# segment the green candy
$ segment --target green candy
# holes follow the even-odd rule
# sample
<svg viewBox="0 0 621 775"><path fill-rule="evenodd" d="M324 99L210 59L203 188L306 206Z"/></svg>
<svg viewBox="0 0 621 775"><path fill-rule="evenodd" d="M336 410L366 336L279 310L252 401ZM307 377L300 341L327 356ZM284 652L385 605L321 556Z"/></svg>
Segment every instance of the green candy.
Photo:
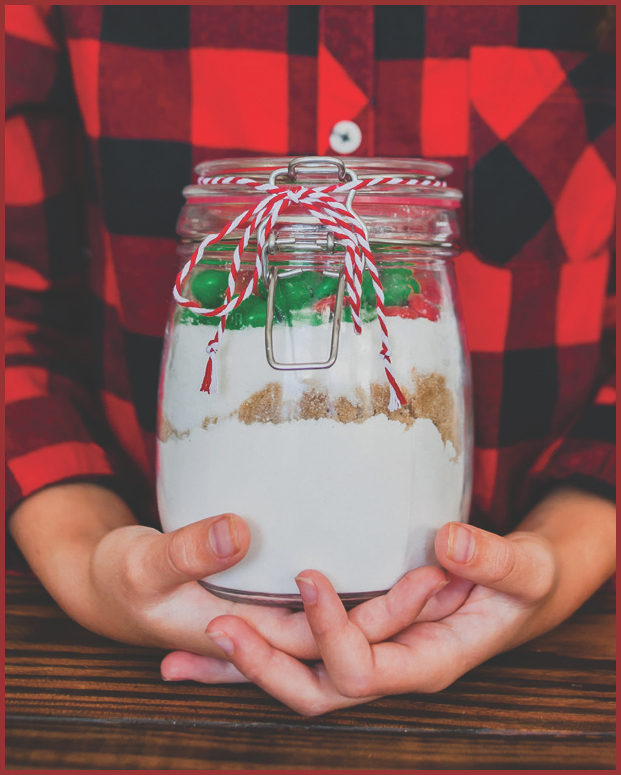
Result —
<svg viewBox="0 0 621 775"><path fill-rule="evenodd" d="M307 271L289 277L279 278L276 289L274 305L276 321L290 320L293 312L311 307L314 300L330 293L324 293L320 296L317 295L317 290L322 280L321 274L313 271ZM268 294L262 277L260 276L256 291L262 299L267 299Z"/></svg>
<svg viewBox="0 0 621 775"><path fill-rule="evenodd" d="M307 308L302 310L293 311L288 315L287 320L288 325L294 326L318 326L324 324L324 319L322 314L310 308Z"/></svg>
<svg viewBox="0 0 621 775"><path fill-rule="evenodd" d="M308 271L288 277L279 277L276 292L276 300L281 302L283 306L288 303L292 302L288 309L300 309L306 306L307 302L330 294L330 290L318 296L318 289L323 280L329 280L333 278L324 278L317 272ZM256 292L262 297L267 299L268 294L262 275L258 282Z"/></svg>
<svg viewBox="0 0 621 775"><path fill-rule="evenodd" d="M367 323L371 322L377 318L377 312L375 307L367 309L361 309L361 319L363 323ZM352 323L353 321L351 307L349 306L344 306L342 314L342 318L341 318L343 322Z"/></svg>
<svg viewBox="0 0 621 775"><path fill-rule="evenodd" d="M265 300L256 296L250 296L228 315L226 328L233 330L237 330L248 327L264 327L266 322L267 304Z"/></svg>
<svg viewBox="0 0 621 775"><path fill-rule="evenodd" d="M371 276L368 271L364 271L361 289L361 303L362 307L367 309L374 308L376 303L375 289L374 288Z"/></svg>
<svg viewBox="0 0 621 775"><path fill-rule="evenodd" d="M182 311L180 318L180 322L191 325L201 325L216 326L220 323L220 318L216 316L210 317L203 315L197 314L188 308Z"/></svg>
<svg viewBox="0 0 621 775"><path fill-rule="evenodd" d="M318 300L336 295L339 278L323 275L317 271L305 271L289 277L279 278L275 298L275 321L291 325L300 324L318 325L326 321L323 313L311 309ZM410 269L401 267L384 268L381 274L386 306L407 306L410 293L420 294L420 286ZM267 307L267 291L261 276L255 293L227 316L227 328L235 330L248 327L265 327ZM228 282L228 273L218 270L205 270L194 277L190 286L194 297L204 308L215 308L223 304ZM370 273L366 270L363 275L361 297L361 313L363 321L370 321L376 317L376 300L375 291ZM181 315L181 322L193 325L217 326L220 319L196 314L187 308ZM351 309L345 305L342 317L343 322L351 322Z"/></svg>
<svg viewBox="0 0 621 775"><path fill-rule="evenodd" d="M279 279L276 291L276 306L284 313L295 310L299 310L311 305L315 297L315 291L319 284L322 276L317 272L303 272L286 278Z"/></svg>
<svg viewBox="0 0 621 775"><path fill-rule="evenodd" d="M195 298L204 308L213 309L221 305L223 301L227 287L228 281L228 273L223 271L215 270L206 270L197 274L192 281L191 288L192 293Z"/></svg>
<svg viewBox="0 0 621 775"><path fill-rule="evenodd" d="M407 306L409 297L411 293L420 293L420 286L413 276L410 269L402 268L392 268L383 270L381 277L384 292L384 300L385 306Z"/></svg>
<svg viewBox="0 0 621 775"><path fill-rule="evenodd" d="M338 277L323 276L316 288L314 294L314 298L317 300L331 296L336 294L338 285Z"/></svg>
<svg viewBox="0 0 621 775"><path fill-rule="evenodd" d="M257 286L254 292L264 299L267 299L268 294L262 275L260 275L258 281Z"/></svg>

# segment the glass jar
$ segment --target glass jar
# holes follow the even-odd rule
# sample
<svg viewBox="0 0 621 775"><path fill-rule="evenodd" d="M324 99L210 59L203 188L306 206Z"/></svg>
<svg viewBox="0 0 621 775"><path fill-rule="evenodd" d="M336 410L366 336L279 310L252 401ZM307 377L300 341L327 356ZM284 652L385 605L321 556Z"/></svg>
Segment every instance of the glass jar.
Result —
<svg viewBox="0 0 621 775"><path fill-rule="evenodd" d="M368 264L362 279L360 315L362 330L357 335L343 277L345 244L306 209L292 206L280 215L262 254L263 273L253 293L228 315L217 355L218 386L209 393L201 391L207 347L220 321L174 303L167 329L160 383L157 492L162 525L166 532L212 515L231 512L244 517L251 530L251 549L239 564L200 582L213 593L230 600L302 607L294 577L310 567L326 574L347 606L386 592L411 568L437 563L433 547L436 531L448 521L468 519L472 473L472 423L469 362L451 258L457 251L459 190L423 185L440 181L452 170L445 164L420 160L347 158L347 167L339 160L309 157L302 159L232 159L200 164L198 176L247 176L255 181L316 187L343 180L391 176L404 180L417 177L421 185L383 184L333 196L355 212L364 226L382 285L391 364L404 404L393 409L382 351L381 313ZM184 265L207 234L216 233L266 195L261 191L225 182L185 188L186 202L178 222L179 252ZM233 251L244 230L238 227L207 249L182 282L181 293L206 308L222 306ZM240 292L253 275L255 242L243 254L235 292Z"/></svg>

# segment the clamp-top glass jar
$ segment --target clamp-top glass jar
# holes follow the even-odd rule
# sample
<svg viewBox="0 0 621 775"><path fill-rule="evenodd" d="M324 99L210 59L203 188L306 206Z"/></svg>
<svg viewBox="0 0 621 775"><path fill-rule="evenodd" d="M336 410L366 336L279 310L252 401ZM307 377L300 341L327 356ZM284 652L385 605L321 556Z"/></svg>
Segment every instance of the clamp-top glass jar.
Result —
<svg viewBox="0 0 621 775"><path fill-rule="evenodd" d="M436 531L447 521L468 519L471 487L472 424L469 363L451 259L457 252L459 191L443 185L450 166L423 160L347 158L306 157L299 159L232 159L200 164L199 183L183 190L187 200L178 223L183 264L167 331L161 375L158 426L158 500L163 528L168 531L215 514L233 512L245 518L251 529L251 549L238 565L201 582L213 593L232 600L302 607L294 577L308 567L326 573L345 602L350 605L383 593L411 568L436 563L433 544ZM234 221L250 207L257 214L245 237L254 237L229 281L229 270L248 221ZM330 210L320 196L332 184L340 187L329 192L337 209ZM294 197L308 196L311 188L320 198L303 206ZM277 212L278 195L286 198L286 208ZM218 326L223 309L227 313L225 329ZM272 196L262 211L255 206Z"/></svg>

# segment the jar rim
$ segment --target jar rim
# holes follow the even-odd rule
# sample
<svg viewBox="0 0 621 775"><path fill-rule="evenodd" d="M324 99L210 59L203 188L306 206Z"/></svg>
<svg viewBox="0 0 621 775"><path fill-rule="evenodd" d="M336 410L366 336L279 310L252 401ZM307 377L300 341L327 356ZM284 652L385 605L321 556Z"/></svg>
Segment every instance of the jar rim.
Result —
<svg viewBox="0 0 621 775"><path fill-rule="evenodd" d="M450 175L454 168L444 162L417 158L389 157L346 157L339 159L361 179L379 176L390 176L407 178L426 176L442 179ZM201 162L194 169L197 175L204 177L214 177L222 175L246 176L261 182L267 182L270 176L275 170L288 167L289 163L297 157L242 157L218 159ZM228 184L204 186L197 182L184 188L183 193L185 197L209 197L210 193L222 195L223 189L231 193L249 192L246 187ZM463 195L458 189L447 188L426 188L424 198L461 200ZM303 179L307 184L314 180L323 184L336 178L336 170L318 174L305 174ZM389 188L396 194L401 187L393 185ZM364 189L358 192L358 196L364 196L368 193ZM408 195L413 195L411 187L407 187ZM378 187L372 187L375 194L379 192Z"/></svg>

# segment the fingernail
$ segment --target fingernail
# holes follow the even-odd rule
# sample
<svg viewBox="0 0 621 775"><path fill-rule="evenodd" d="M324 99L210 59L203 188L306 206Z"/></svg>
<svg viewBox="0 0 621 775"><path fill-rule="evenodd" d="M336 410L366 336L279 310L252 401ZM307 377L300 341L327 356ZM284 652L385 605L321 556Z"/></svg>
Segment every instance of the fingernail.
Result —
<svg viewBox="0 0 621 775"><path fill-rule="evenodd" d="M175 681L186 680L182 677L180 678L174 675L173 676L165 675L161 672L161 679L166 682L173 682Z"/></svg>
<svg viewBox="0 0 621 775"><path fill-rule="evenodd" d="M237 538L235 527L230 517L226 516L215 522L211 527L209 533L209 542L214 553L221 558L229 557L239 552L240 548Z"/></svg>
<svg viewBox="0 0 621 775"><path fill-rule="evenodd" d="M447 552L448 558L459 563L466 563L470 561L474 553L475 545L474 537L469 529L459 524L452 523L449 528L449 534Z"/></svg>
<svg viewBox="0 0 621 775"><path fill-rule="evenodd" d="M303 600L306 603L312 604L316 602L317 598L317 589L313 581L304 577L296 577L295 580Z"/></svg>
<svg viewBox="0 0 621 775"><path fill-rule="evenodd" d="M227 634L221 631L217 631L212 633L208 633L211 640L223 651L227 654L231 655L234 649L234 645L232 641Z"/></svg>
<svg viewBox="0 0 621 775"><path fill-rule="evenodd" d="M449 583L450 579L445 579L440 582L432 589L427 598L427 601L433 597L437 594Z"/></svg>

